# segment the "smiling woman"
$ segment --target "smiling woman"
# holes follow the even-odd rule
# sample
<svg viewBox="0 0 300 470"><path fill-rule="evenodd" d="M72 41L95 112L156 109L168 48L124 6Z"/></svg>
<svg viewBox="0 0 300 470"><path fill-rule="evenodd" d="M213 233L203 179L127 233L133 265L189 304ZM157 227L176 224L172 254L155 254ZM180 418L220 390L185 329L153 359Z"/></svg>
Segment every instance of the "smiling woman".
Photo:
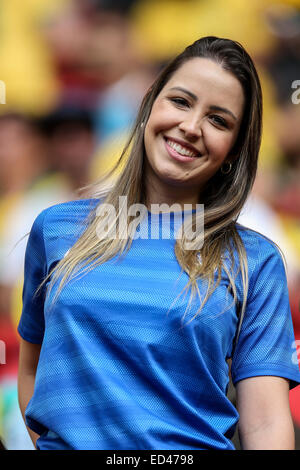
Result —
<svg viewBox="0 0 300 470"><path fill-rule="evenodd" d="M22 316L18 329L22 339L19 372L20 406L37 449L234 449L231 439L238 423L242 449L293 449L293 428L289 407L288 390L300 383L300 371L293 354L294 338L284 266L279 250L270 240L236 222L254 182L261 139L262 105L260 82L251 58L240 44L227 39L204 37L190 45L163 70L144 98L131 137L120 158L117 168L127 159L126 164L115 184L108 188L106 178L92 186L90 198L53 206L39 214L32 227L26 253ZM104 237L98 229L101 210L104 204L114 209L114 223L108 221ZM140 231L147 227L148 238L133 237L137 228L127 207L141 207ZM177 237L178 216L194 235L187 250L186 235ZM237 392L237 410L227 396L230 373ZM166 238L163 213L152 212L154 204L164 211L169 208L170 229ZM198 204L204 205L204 235L199 219ZM190 212L182 210L189 203ZM183 292L191 292L187 300Z"/></svg>
<svg viewBox="0 0 300 470"><path fill-rule="evenodd" d="M210 59L204 58L193 58L181 66L174 74L158 95L153 105L151 113L145 129L145 139L147 187L147 195L150 200L156 199L173 201L175 199L181 202L183 193L185 199L189 198L191 203L197 203L207 182L219 169L225 161L233 161L237 155L230 154L237 137L243 116L244 100L244 94L242 86L238 79L230 72L226 71L221 65Z"/></svg>

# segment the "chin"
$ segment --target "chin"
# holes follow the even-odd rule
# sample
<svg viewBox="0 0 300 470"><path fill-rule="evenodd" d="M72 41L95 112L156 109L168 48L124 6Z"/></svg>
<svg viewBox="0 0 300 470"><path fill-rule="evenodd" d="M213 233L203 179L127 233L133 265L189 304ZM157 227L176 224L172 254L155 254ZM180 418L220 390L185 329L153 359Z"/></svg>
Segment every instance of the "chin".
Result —
<svg viewBox="0 0 300 470"><path fill-rule="evenodd" d="M181 188L182 190L184 187L189 188L194 185L190 182L190 181L181 176L167 175L169 176L160 177L161 181L165 184L167 184L170 186L176 187L176 186Z"/></svg>

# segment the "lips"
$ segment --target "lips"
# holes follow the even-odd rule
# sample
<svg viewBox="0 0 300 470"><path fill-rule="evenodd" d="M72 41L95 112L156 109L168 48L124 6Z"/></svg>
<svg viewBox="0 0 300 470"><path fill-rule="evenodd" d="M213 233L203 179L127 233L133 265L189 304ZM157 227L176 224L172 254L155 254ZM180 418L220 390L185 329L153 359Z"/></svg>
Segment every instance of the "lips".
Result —
<svg viewBox="0 0 300 470"><path fill-rule="evenodd" d="M179 139L176 139L165 136L164 139L167 145L180 156L190 158L196 158L201 157L201 153L193 146Z"/></svg>

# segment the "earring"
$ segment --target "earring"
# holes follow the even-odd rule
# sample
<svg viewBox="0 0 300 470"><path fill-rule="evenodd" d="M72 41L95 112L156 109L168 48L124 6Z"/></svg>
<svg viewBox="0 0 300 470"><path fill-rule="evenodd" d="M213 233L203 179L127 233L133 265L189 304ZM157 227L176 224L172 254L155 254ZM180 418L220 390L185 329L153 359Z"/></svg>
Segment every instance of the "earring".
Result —
<svg viewBox="0 0 300 470"><path fill-rule="evenodd" d="M141 130L144 126L144 121L142 121L140 125Z"/></svg>
<svg viewBox="0 0 300 470"><path fill-rule="evenodd" d="M231 171L232 167L232 163L231 162L227 162L221 166L221 173L224 174L229 174ZM224 165L228 165L226 169L226 166L224 169Z"/></svg>

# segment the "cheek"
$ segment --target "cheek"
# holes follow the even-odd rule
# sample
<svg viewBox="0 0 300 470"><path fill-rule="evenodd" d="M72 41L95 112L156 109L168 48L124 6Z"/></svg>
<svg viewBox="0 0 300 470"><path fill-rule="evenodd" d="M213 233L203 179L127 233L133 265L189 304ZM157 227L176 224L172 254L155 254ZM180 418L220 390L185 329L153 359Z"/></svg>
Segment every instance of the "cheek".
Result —
<svg viewBox="0 0 300 470"><path fill-rule="evenodd" d="M155 131L149 119L148 122L145 127L144 136L145 160L149 163L151 167L153 167L155 160L156 151L155 150L157 145L156 144L157 139L156 138Z"/></svg>
<svg viewBox="0 0 300 470"><path fill-rule="evenodd" d="M218 160L227 156L231 149L233 144L233 140L232 135L226 134L225 132L212 129L208 129L204 135L206 147L208 151L214 159Z"/></svg>
<svg viewBox="0 0 300 470"><path fill-rule="evenodd" d="M151 113L149 117L147 125L149 132L154 136L160 132L171 128L177 124L178 118L177 113L172 110L170 110L170 106L164 102L161 101L154 103Z"/></svg>
<svg viewBox="0 0 300 470"><path fill-rule="evenodd" d="M157 141L156 137L168 127L167 120L164 115L160 113L152 112L145 127L144 136L144 143L145 149L147 154L153 150L155 145Z"/></svg>

